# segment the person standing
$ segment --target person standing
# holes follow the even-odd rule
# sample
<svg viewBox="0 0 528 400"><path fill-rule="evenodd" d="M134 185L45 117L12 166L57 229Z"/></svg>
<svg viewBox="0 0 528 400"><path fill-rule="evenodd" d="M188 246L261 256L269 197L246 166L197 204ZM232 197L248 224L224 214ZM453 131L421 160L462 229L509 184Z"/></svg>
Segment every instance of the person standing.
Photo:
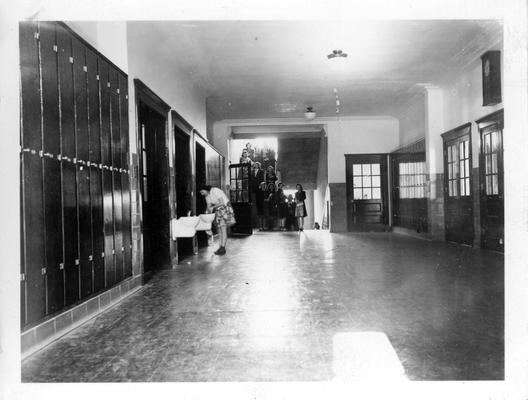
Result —
<svg viewBox="0 0 528 400"><path fill-rule="evenodd" d="M257 190L255 195L257 215L259 222L259 231L263 231L265 228L265 213L264 208L265 210L266 187L266 182L261 182Z"/></svg>
<svg viewBox="0 0 528 400"><path fill-rule="evenodd" d="M279 228L282 232L286 230L285 226L285 222L288 215L288 207L286 202L287 200L283 190L283 185L280 181L277 186L278 186L277 193L276 198L277 196L277 215L279 223Z"/></svg>
<svg viewBox="0 0 528 400"><path fill-rule="evenodd" d="M264 172L261 168L261 163L257 161L253 163L251 177L251 185L252 191L256 193L258 191L261 184L265 179Z"/></svg>
<svg viewBox="0 0 528 400"><path fill-rule="evenodd" d="M306 207L305 204L306 194L301 184L297 184L296 187L297 190L295 194L295 198L296 208L295 215L298 221L298 227L299 231L303 231L304 219L307 215Z"/></svg>
<svg viewBox="0 0 528 400"><path fill-rule="evenodd" d="M226 254L227 230L227 225L232 225L236 222L235 219L233 209L228 198L220 188L212 187L209 185L204 185L199 187L199 193L204 196L207 204L207 212L215 214L214 222L217 227L219 232L220 246L215 252L216 255L222 255Z"/></svg>
<svg viewBox="0 0 528 400"><path fill-rule="evenodd" d="M287 203L286 203L288 214L287 218L286 219L286 226L287 230L296 230L297 226L295 214L296 208L296 204L293 200L293 195L289 194L287 198Z"/></svg>

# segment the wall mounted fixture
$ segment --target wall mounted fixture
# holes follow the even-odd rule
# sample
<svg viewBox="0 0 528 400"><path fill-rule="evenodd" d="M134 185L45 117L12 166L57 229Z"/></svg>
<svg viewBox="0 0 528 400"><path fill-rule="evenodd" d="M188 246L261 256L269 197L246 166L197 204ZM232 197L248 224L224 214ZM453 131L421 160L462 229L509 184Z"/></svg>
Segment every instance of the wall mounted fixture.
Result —
<svg viewBox="0 0 528 400"><path fill-rule="evenodd" d="M316 113L314 112L312 107L306 107L306 110L304 114L305 119L309 120L313 120L316 116Z"/></svg>

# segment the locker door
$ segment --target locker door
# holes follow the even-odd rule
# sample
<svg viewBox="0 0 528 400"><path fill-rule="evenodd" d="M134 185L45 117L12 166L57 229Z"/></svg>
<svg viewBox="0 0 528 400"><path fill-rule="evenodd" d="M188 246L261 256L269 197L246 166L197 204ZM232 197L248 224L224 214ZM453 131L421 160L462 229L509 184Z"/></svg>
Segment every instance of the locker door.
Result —
<svg viewBox="0 0 528 400"><path fill-rule="evenodd" d="M35 36L38 31L38 27L36 22L21 22L19 32L20 47L21 87L22 96L21 100L22 134L21 142L23 148L33 149L38 151L42 149L40 101L39 45L38 41Z"/></svg>
<svg viewBox="0 0 528 400"><path fill-rule="evenodd" d="M79 265L78 238L77 193L77 187L76 166L73 162L76 156L75 143L75 111L73 77L73 57L71 47L71 36L63 27L57 25L57 35L58 59L61 127L62 181L62 201L64 261L65 283L65 305L72 305L80 299L79 290L80 282Z"/></svg>
<svg viewBox="0 0 528 400"><path fill-rule="evenodd" d="M46 314L46 279L42 272L46 257L44 243L44 225L42 179L42 160L37 154L23 153L22 158L22 218L23 223L22 227L23 271L25 278L22 282L22 293L23 299L21 313L22 324L26 325L41 320Z"/></svg>
<svg viewBox="0 0 528 400"><path fill-rule="evenodd" d="M47 314L51 314L59 310L64 307L64 266L62 221L61 180L61 166L59 161L46 157L43 158L44 178L43 184L44 190L44 209L45 221L46 275L47 297Z"/></svg>
<svg viewBox="0 0 528 400"><path fill-rule="evenodd" d="M85 46L77 39L72 37L72 42L74 65L74 78L76 129L77 184L78 214L79 235L80 285L80 299L88 297L93 291L92 241L91 222L90 189L90 171L86 163L89 159L88 111L87 106L87 73L85 70L86 63L85 56Z"/></svg>
<svg viewBox="0 0 528 400"><path fill-rule="evenodd" d="M47 156L51 156L55 157L60 154L59 117L59 100L58 87L57 64L57 53L53 50L56 48L55 31L55 23L41 22L39 26L40 30L41 71L42 83L42 109L43 131L43 149Z"/></svg>
<svg viewBox="0 0 528 400"><path fill-rule="evenodd" d="M119 87L118 72L114 68L110 68L110 73L109 77L110 87L109 89L111 94L110 98L111 100L111 124L112 146L112 165L116 168L121 168L121 152L120 127L120 117L119 98L120 94Z"/></svg>
<svg viewBox="0 0 528 400"><path fill-rule="evenodd" d="M89 162L97 164L101 163L100 112L100 103L98 73L98 61L97 57L90 49L86 49L87 82L89 116Z"/></svg>
<svg viewBox="0 0 528 400"><path fill-rule="evenodd" d="M102 186L102 171L99 167L101 160L101 143L100 120L100 90L98 76L98 60L97 55L87 48L86 55L88 94L89 122L89 150L90 172L90 190L92 221L92 230L93 262L94 280L93 289L95 293L102 291L105 287L105 260L102 256L105 250L104 245L104 224Z"/></svg>
<svg viewBox="0 0 528 400"><path fill-rule="evenodd" d="M121 166L128 171L121 175L122 181L123 227L124 266L124 277L132 276L132 247L131 224L131 204L130 181L130 175L128 155L129 155L129 135L128 112L128 79L126 75L119 74L120 104L120 129L121 151Z"/></svg>
<svg viewBox="0 0 528 400"><path fill-rule="evenodd" d="M41 94L42 98L43 144L43 187L45 226L45 241L46 257L45 264L46 272L47 314L53 313L61 309L64 305L64 271L62 219L61 180L60 149L60 137L58 73L55 31L55 23L39 22L40 37L41 71L42 87Z"/></svg>
<svg viewBox="0 0 528 400"><path fill-rule="evenodd" d="M123 236L124 258L124 276L127 277L132 276L132 258L131 243L132 245L131 236L131 211L130 188L130 178L129 174L121 174L122 182L122 197L123 225Z"/></svg>
<svg viewBox="0 0 528 400"><path fill-rule="evenodd" d="M112 172L105 168L102 173L104 229L104 236L105 286L109 287L114 285L115 281L114 247L113 216L113 195ZM109 167L112 161L111 142L111 127L109 75L109 65L99 57L99 74L101 118L101 143L102 165Z"/></svg>
<svg viewBox="0 0 528 400"><path fill-rule="evenodd" d="M123 213L122 208L121 178L121 173L114 171L113 174L113 198L114 232L115 263L116 275L116 282L123 280L124 273L123 272L123 254L124 250L123 245L123 237L122 228L123 230L122 217Z"/></svg>
<svg viewBox="0 0 528 400"><path fill-rule="evenodd" d="M90 168L90 193L91 201L92 223L93 258L94 282L94 292L96 293L102 291L105 287L105 260L102 256L105 250L104 231L103 199L102 192L102 172L98 167L92 166Z"/></svg>
<svg viewBox="0 0 528 400"><path fill-rule="evenodd" d="M111 138L112 160L112 166L117 169L121 168L121 154L120 131L119 89L118 72L110 66L109 71L109 82L111 126ZM122 281L123 277L122 221L121 177L120 172L114 170L112 175L113 179L113 202L114 238L116 282Z"/></svg>
<svg viewBox="0 0 528 400"><path fill-rule="evenodd" d="M99 74L100 96L101 122L101 140L102 164L110 166L112 162L111 159L112 155L111 150L111 120L110 109L109 66L103 59L99 59Z"/></svg>
<svg viewBox="0 0 528 400"><path fill-rule="evenodd" d="M114 242L113 219L113 203L112 172L104 168L102 176L103 182L103 205L104 227L104 250L105 258L104 256L105 268L105 286L108 287L113 286L116 282L114 258Z"/></svg>

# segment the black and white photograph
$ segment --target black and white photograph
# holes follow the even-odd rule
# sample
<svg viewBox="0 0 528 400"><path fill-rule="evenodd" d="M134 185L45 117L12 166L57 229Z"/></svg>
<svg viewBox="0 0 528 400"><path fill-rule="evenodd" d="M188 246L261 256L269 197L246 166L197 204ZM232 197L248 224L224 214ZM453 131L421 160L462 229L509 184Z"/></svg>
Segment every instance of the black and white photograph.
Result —
<svg viewBox="0 0 528 400"><path fill-rule="evenodd" d="M20 4L0 3L2 170L2 240L0 354L0 396L6 399L181 398L277 399L306 398L395 398L528 399L528 163L528 3L523 0L418 1L414 0L359 2L260 2L110 1L78 2L29 0Z"/></svg>

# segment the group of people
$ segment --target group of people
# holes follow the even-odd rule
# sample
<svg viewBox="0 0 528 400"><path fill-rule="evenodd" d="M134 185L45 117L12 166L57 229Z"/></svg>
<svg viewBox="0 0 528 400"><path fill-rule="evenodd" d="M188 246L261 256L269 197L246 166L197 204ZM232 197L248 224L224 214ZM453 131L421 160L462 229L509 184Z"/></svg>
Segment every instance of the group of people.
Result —
<svg viewBox="0 0 528 400"><path fill-rule="evenodd" d="M296 230L303 231L304 219L307 216L305 203L306 195L301 184L296 184L297 190L295 196L291 195L285 196L283 188L283 184L280 182L276 185L272 183L261 182L255 194L256 201L257 215L259 219L259 231L278 229L282 231L291 230Z"/></svg>

